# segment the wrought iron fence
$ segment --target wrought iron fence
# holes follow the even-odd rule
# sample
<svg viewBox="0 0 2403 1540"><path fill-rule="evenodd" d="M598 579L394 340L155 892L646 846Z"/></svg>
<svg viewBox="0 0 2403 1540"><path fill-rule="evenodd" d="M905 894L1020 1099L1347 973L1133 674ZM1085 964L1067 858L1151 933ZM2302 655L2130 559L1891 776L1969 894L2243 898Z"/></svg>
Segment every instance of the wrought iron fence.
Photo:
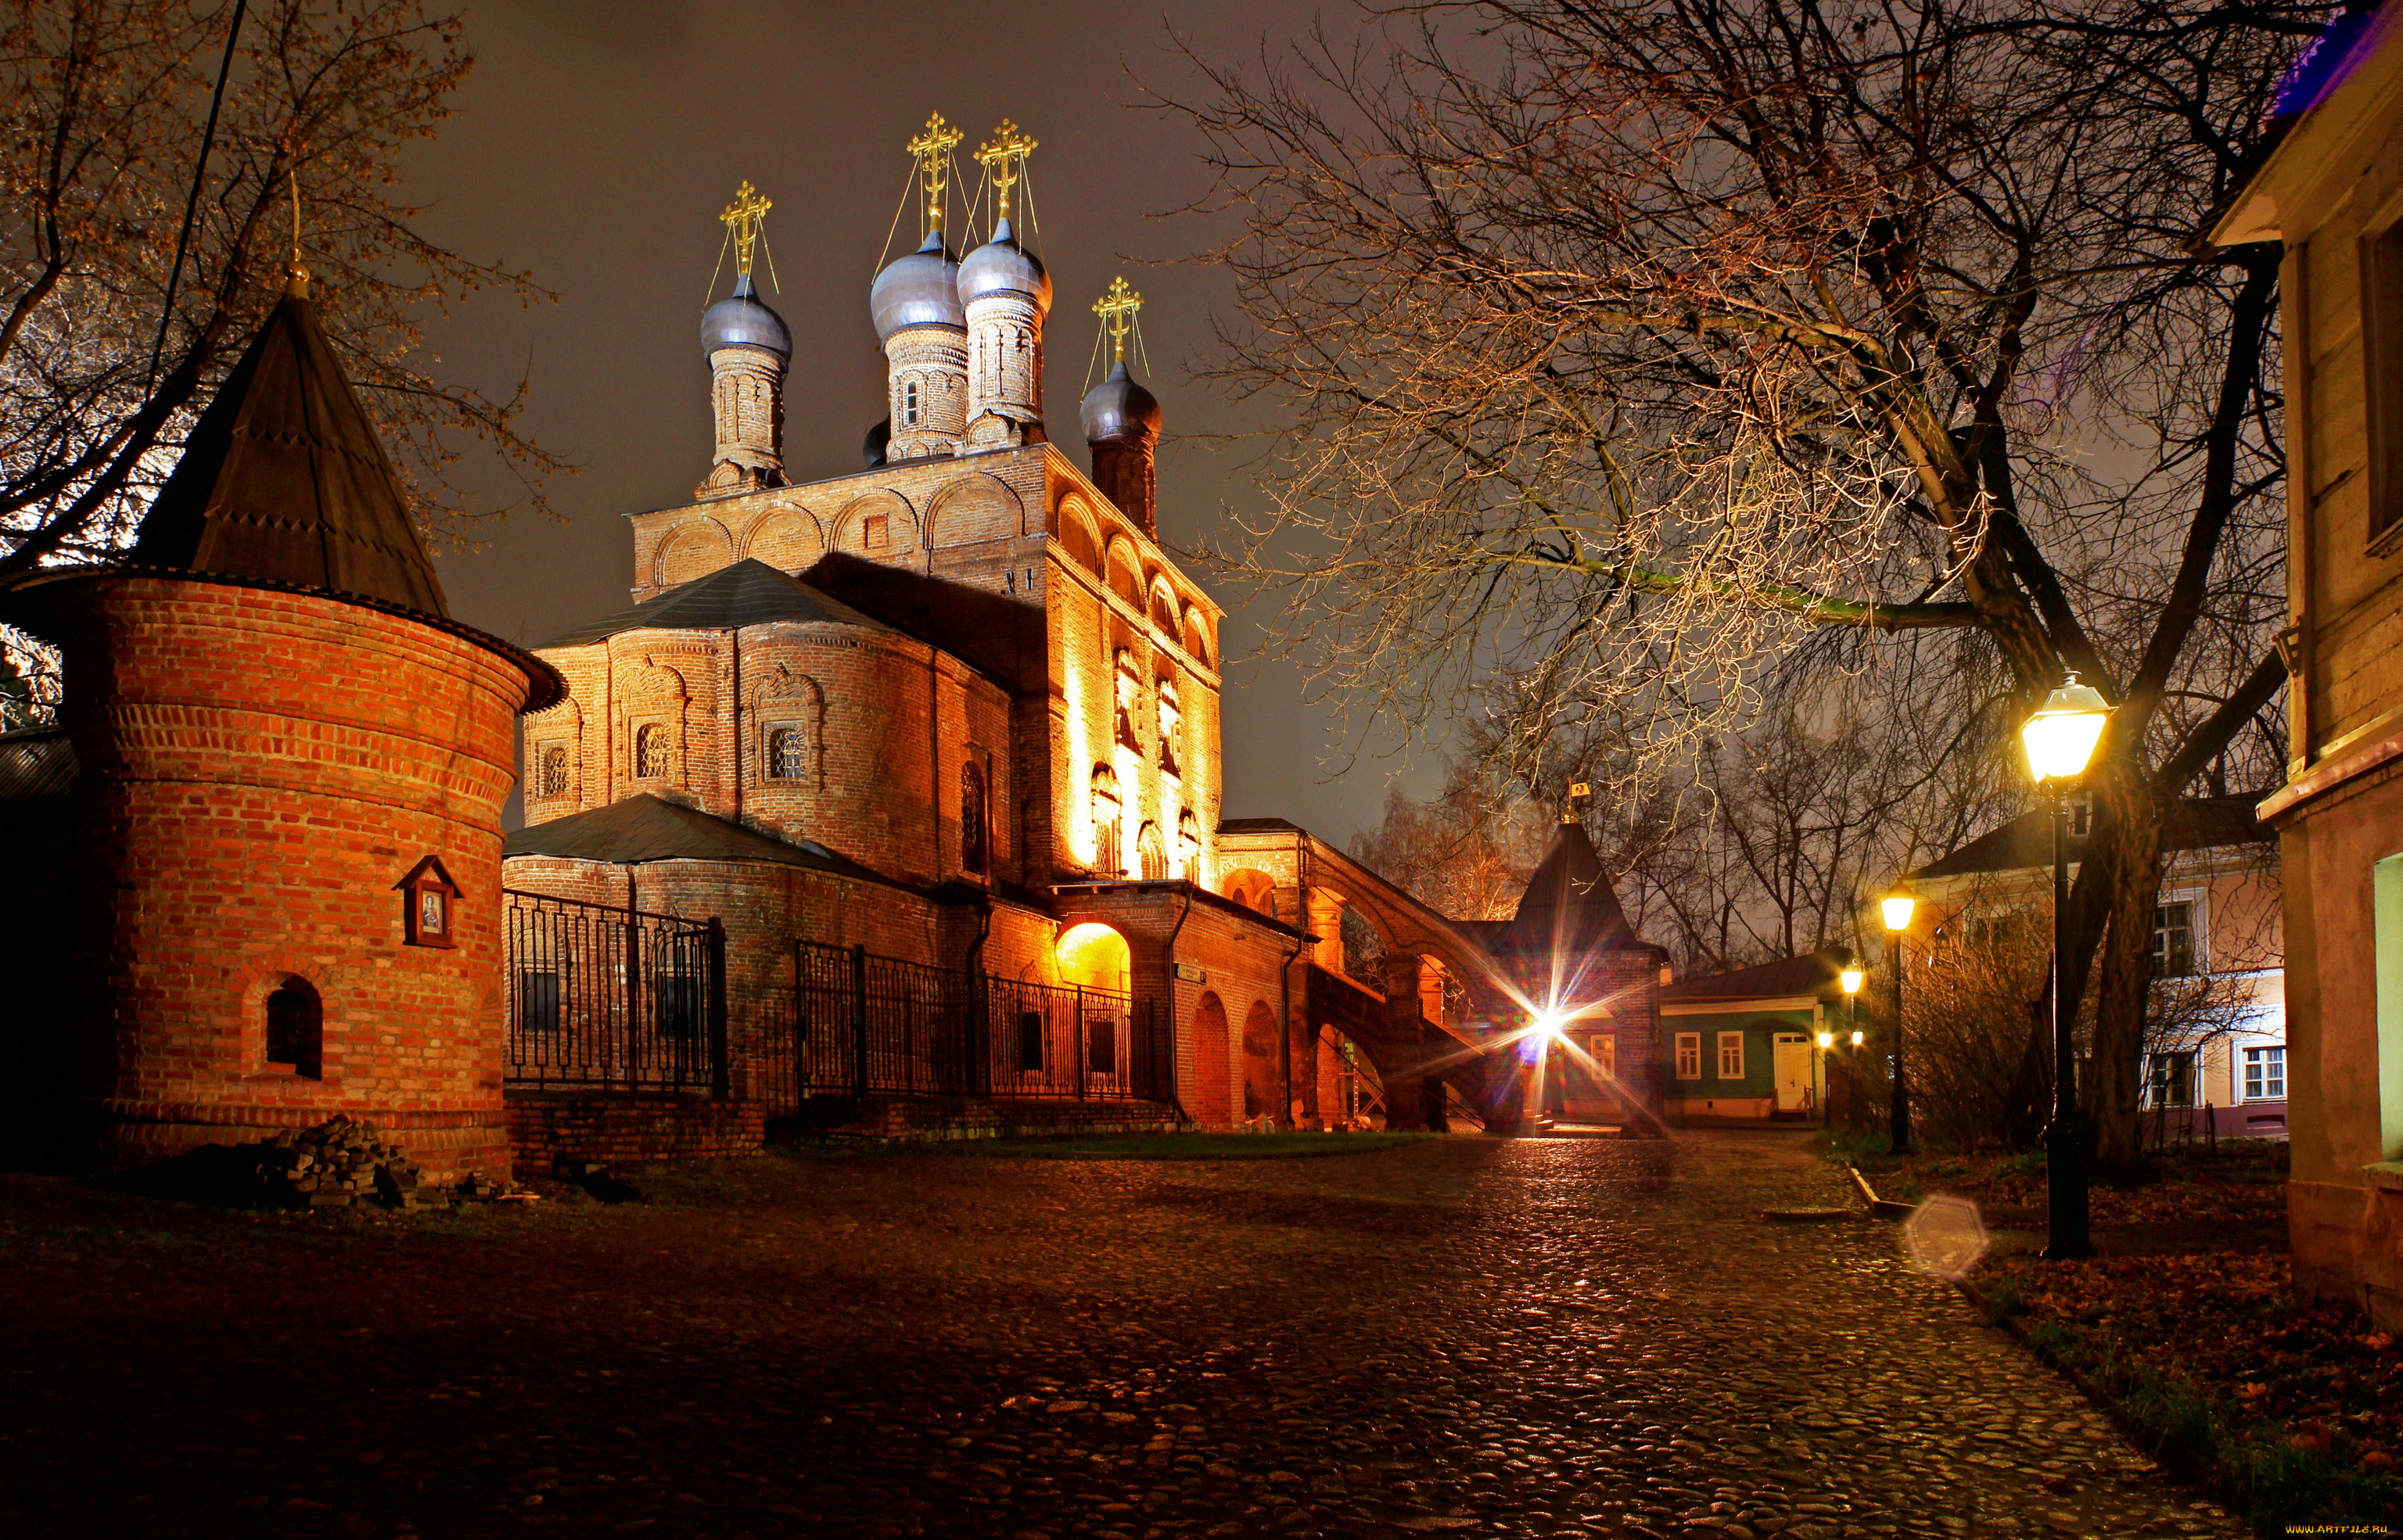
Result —
<svg viewBox="0 0 2403 1540"><path fill-rule="evenodd" d="M729 1090L724 930L717 921L694 922L669 915L512 891L505 893L507 1011L506 1082L518 1087L689 1090L725 1096Z"/></svg>
<svg viewBox="0 0 2403 1540"><path fill-rule="evenodd" d="M975 1095L1068 1099L1174 1101L1174 1043L1157 1004L1113 992L1021 982L910 963L849 948L802 941L795 947L796 981L789 1051L772 1040L783 1022L772 1015L763 1020L762 1061L792 1067L783 1078L795 1103L814 1097Z"/></svg>

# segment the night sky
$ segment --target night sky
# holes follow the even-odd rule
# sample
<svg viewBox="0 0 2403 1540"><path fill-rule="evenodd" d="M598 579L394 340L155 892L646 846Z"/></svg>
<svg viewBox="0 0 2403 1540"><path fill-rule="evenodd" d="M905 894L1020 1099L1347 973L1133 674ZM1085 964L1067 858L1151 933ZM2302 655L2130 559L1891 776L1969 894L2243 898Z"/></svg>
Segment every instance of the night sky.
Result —
<svg viewBox="0 0 2403 1540"><path fill-rule="evenodd" d="M717 215L745 177L774 201L767 239L780 285L761 284L795 337L785 403L786 475L801 483L858 469L862 435L882 414L883 367L868 317L868 290L910 171L902 146L935 110L966 132L958 159L972 192L978 169L967 154L1007 116L1041 142L1032 162L1037 248L1056 284L1047 339L1046 413L1053 437L1080 465L1088 463L1076 415L1098 325L1089 306L1118 272L1144 294L1150 384L1165 409L1159 520L1163 541L1188 549L1256 497L1249 465L1260 443L1194 438L1257 430L1262 419L1188 377L1232 291L1222 271L1188 261L1221 229L1194 216L1163 216L1208 187L1196 136L1174 115L1142 108L1146 90L1189 90L1191 67L1168 48L1172 26L1213 58L1257 55L1307 23L1308 11L1262 0L1146 7L1086 4L593 4L589 0L492 0L468 12L469 42L479 59L439 140L410 152L407 195L430 205L424 228L460 252L529 269L560 302L475 301L429 330L446 375L500 394L531 367L530 433L583 468L551 489L564 524L524 514L493 528L484 551L443 556L440 570L456 616L528 645L626 605L632 575L627 513L688 502L711 451L707 369L695 333L724 233ZM1257 631L1238 614L1227 622L1226 816L1285 815L1339 841L1375 815L1396 759L1370 759L1332 773L1342 728L1289 669L1253 661ZM509 491L489 465L461 467L471 487L497 502ZM894 256L913 244L914 199L893 240ZM715 293L731 287L730 255Z"/></svg>

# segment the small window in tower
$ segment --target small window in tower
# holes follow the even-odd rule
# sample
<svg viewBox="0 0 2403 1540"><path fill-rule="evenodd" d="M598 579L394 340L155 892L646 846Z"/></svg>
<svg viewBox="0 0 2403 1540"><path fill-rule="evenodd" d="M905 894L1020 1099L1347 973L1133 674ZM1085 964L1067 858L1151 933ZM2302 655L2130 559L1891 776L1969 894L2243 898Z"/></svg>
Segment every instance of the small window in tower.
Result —
<svg viewBox="0 0 2403 1540"><path fill-rule="evenodd" d="M265 1003L266 1055L269 1063L291 1066L298 1075L312 1078L322 1078L322 1001L313 988L303 979L289 976L268 996Z"/></svg>
<svg viewBox="0 0 2403 1540"><path fill-rule="evenodd" d="M866 548L872 551L882 551L887 549L889 542L887 515L872 514L866 517L863 523L863 543Z"/></svg>
<svg viewBox="0 0 2403 1540"><path fill-rule="evenodd" d="M806 736L798 725L781 724L770 728L767 740L767 776L770 780L798 782L808 779Z"/></svg>
<svg viewBox="0 0 2403 1540"><path fill-rule="evenodd" d="M569 790L569 765L567 750L564 744L552 743L543 745L539 752L538 795L545 799L565 797Z"/></svg>
<svg viewBox="0 0 2403 1540"><path fill-rule="evenodd" d="M982 876L987 872L988 850L985 781L981 770L973 762L963 768L961 804L961 869L965 874Z"/></svg>
<svg viewBox="0 0 2403 1540"><path fill-rule="evenodd" d="M666 778L670 773L670 741L667 728L662 723L646 723L636 728L633 746L633 774L636 779L654 780Z"/></svg>
<svg viewBox="0 0 2403 1540"><path fill-rule="evenodd" d="M920 419L920 384L914 381L904 383L903 421L906 425L916 425Z"/></svg>

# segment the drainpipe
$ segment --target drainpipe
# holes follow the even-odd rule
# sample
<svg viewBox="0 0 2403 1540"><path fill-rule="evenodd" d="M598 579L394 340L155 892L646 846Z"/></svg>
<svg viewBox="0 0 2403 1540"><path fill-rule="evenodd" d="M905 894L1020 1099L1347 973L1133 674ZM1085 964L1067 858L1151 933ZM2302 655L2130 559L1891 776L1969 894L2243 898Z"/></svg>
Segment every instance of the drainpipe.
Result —
<svg viewBox="0 0 2403 1540"><path fill-rule="evenodd" d="M972 1094L987 1095L991 1094L991 1028L989 992L984 984L981 955L992 926L993 906L989 895L979 902L979 929L967 950L964 960L971 1023L971 1052L975 1055L970 1078Z"/></svg>
<svg viewBox="0 0 2403 1540"><path fill-rule="evenodd" d="M1182 1102L1176 1078L1174 1073L1177 1038L1174 1011L1174 987L1176 980L1175 944L1194 907L1197 888L1189 878L1184 881L1186 888L1185 906L1166 940L1167 958L1171 964L1171 975L1166 984L1171 1016L1168 1037L1171 1056L1171 1092L1176 1105L1188 1120L1196 1121ZM1197 1068L1199 1044L1197 1040Z"/></svg>

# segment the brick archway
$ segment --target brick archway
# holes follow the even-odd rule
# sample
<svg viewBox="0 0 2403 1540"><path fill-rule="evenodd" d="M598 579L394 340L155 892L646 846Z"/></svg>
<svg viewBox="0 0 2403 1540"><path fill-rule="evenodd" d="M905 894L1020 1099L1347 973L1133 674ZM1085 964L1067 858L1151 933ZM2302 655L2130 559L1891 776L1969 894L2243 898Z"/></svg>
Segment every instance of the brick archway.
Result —
<svg viewBox="0 0 2403 1540"><path fill-rule="evenodd" d="M1265 1001L1254 1001L1246 1013L1243 1032L1243 1116L1247 1120L1264 1116L1279 1117L1284 1098L1283 1075L1279 1048L1280 1029L1275 1013Z"/></svg>
<svg viewBox="0 0 2403 1540"><path fill-rule="evenodd" d="M1231 1049L1228 1017L1222 1002L1214 991L1202 993L1192 1025L1195 1061L1194 1095L1187 1110L1206 1128L1224 1126L1236 1120L1229 1081Z"/></svg>

